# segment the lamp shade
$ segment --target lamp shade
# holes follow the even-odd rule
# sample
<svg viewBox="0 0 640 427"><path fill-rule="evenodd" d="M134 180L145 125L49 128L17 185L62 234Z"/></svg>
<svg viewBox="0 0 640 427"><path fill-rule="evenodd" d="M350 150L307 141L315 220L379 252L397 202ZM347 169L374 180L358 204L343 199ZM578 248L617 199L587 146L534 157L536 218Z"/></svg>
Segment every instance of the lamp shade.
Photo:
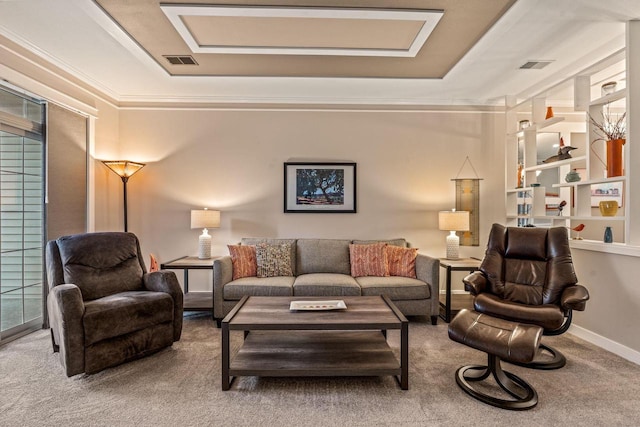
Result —
<svg viewBox="0 0 640 427"><path fill-rule="evenodd" d="M220 228L220 211L214 210L202 209L204 210L191 210L191 229L204 228Z"/></svg>
<svg viewBox="0 0 640 427"><path fill-rule="evenodd" d="M469 231L469 211L457 211L453 210L451 211L439 211L439 229L449 231Z"/></svg>
<svg viewBox="0 0 640 427"><path fill-rule="evenodd" d="M122 178L128 178L145 166L145 164L126 160L117 160L113 161L102 161L106 166Z"/></svg>

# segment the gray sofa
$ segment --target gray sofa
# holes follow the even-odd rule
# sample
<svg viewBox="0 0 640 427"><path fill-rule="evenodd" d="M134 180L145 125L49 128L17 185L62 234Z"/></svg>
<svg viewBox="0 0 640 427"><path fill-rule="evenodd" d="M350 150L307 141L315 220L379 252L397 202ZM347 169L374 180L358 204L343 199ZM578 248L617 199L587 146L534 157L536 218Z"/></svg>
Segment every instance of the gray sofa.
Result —
<svg viewBox="0 0 640 427"><path fill-rule="evenodd" d="M348 296L368 296L386 294L406 316L418 315L429 316L433 325L437 324L439 309L439 260L419 253L416 259L416 279L396 276L382 277L351 277L349 243L362 244L374 243L379 241L367 241L331 239L278 239L242 238L241 245L255 245L261 243L273 243L292 242L291 261L294 276L266 277L247 277L233 280L233 265L230 255L215 259L213 268L214 316L219 325L222 320L243 296L325 296L329 297ZM405 239L384 240L388 244L404 247L408 246Z"/></svg>

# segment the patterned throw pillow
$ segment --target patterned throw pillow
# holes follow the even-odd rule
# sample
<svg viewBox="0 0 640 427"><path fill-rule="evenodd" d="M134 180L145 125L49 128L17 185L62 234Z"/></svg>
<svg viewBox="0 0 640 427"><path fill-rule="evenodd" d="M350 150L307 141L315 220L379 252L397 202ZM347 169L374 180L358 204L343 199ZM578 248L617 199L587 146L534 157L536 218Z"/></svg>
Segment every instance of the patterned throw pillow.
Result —
<svg viewBox="0 0 640 427"><path fill-rule="evenodd" d="M367 244L363 245L357 244L350 244L349 247L350 252L351 274L353 277L372 276L389 276L388 270L386 248L386 243L377 243L375 244Z"/></svg>
<svg viewBox="0 0 640 427"><path fill-rule="evenodd" d="M416 278L416 266L417 248L404 248L396 246L388 245L386 249L387 251L387 258L390 276L400 276L412 278Z"/></svg>
<svg viewBox="0 0 640 427"><path fill-rule="evenodd" d="M270 244L264 243L256 245L257 276L260 277L293 276L291 265L291 243Z"/></svg>
<svg viewBox="0 0 640 427"><path fill-rule="evenodd" d="M228 245L229 252L232 260L233 274L232 280L247 277L255 277L257 273L256 251L256 247L251 245Z"/></svg>

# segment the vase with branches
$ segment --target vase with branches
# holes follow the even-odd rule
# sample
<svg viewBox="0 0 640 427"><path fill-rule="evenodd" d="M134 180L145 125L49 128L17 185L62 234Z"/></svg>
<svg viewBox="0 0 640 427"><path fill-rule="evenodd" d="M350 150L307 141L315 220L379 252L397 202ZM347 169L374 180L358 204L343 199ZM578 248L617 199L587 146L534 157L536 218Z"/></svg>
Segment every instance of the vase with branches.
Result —
<svg viewBox="0 0 640 427"><path fill-rule="evenodd" d="M589 121L592 125L597 138L591 142L591 149L595 156L606 166L607 172L607 177L614 177L623 175L622 160L622 154L623 146L626 141L626 112L615 115L611 113L609 103L603 108L602 121L599 121L589 114ZM607 161L605 163L593 148L593 144L598 141L605 141L606 145L606 157Z"/></svg>

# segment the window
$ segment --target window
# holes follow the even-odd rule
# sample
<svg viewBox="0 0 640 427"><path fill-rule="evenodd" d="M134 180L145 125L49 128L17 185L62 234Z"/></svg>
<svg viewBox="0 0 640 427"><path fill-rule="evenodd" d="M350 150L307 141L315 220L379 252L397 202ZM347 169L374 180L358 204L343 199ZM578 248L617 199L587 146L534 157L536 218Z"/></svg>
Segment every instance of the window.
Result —
<svg viewBox="0 0 640 427"><path fill-rule="evenodd" d="M0 294L0 342L19 336L28 331L42 327L44 215L44 148L43 127L44 107L42 103L10 91L0 88Z"/></svg>

